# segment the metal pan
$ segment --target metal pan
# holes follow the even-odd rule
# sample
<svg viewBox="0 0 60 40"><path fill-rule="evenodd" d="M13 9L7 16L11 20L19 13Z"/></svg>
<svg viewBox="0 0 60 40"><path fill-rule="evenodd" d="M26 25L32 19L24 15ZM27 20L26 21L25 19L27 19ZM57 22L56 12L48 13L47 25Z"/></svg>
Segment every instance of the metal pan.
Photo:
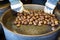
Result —
<svg viewBox="0 0 60 40"><path fill-rule="evenodd" d="M59 32L60 27L59 26L56 30L46 33L47 34L37 35L30 35L20 34L14 31L13 26L12 28L12 24L10 24L12 20L13 21L12 19L15 19L16 15L15 16L16 12L15 12L10 9L6 11L3 15L1 19L3 19L1 21L2 27L3 27L6 39L7 40L55 40L57 36L58 30ZM28 5L24 5L25 9L30 9L39 10L43 10L44 8L45 7L41 5L31 4L26 4ZM10 25L5 24L7 23L7 19L8 21L10 17L11 19L8 24ZM14 27L15 29L15 26Z"/></svg>

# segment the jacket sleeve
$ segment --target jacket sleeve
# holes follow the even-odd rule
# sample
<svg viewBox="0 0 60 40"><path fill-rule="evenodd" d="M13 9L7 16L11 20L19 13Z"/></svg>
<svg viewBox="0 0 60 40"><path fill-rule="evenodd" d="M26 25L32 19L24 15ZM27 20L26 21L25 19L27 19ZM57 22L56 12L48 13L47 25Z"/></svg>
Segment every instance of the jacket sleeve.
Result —
<svg viewBox="0 0 60 40"><path fill-rule="evenodd" d="M46 1L44 11L47 13L51 13L52 14L54 9L55 9L56 6L58 1L60 0L47 0L47 3Z"/></svg>
<svg viewBox="0 0 60 40"><path fill-rule="evenodd" d="M12 11L13 10L17 12L22 12L24 8L23 7L23 3L19 0L9 0Z"/></svg>

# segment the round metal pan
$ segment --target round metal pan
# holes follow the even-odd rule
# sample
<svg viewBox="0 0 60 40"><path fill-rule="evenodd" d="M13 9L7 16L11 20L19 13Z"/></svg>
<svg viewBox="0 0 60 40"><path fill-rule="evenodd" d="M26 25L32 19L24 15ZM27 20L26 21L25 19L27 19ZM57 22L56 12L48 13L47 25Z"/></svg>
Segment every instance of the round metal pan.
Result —
<svg viewBox="0 0 60 40"><path fill-rule="evenodd" d="M10 9L8 10L3 14L1 20L2 18L1 23L4 30L5 35L7 40L55 40L56 37L59 29L60 29L60 28L59 26L56 30L46 33L47 34L37 35L30 35L20 34L14 31L14 29L13 29L11 21L13 21L14 18L15 20L16 14L18 12L15 12ZM23 6L25 7L23 8L28 9L41 10L45 9L44 8L44 6L40 5L32 4L28 4ZM6 22L7 24L7 19L8 21L10 17L11 19L7 25ZM10 25L10 23L11 23L11 24ZM9 25L8 26L8 24L9 24ZM12 27L9 27L10 26ZM14 28L15 28L15 27L14 26Z"/></svg>

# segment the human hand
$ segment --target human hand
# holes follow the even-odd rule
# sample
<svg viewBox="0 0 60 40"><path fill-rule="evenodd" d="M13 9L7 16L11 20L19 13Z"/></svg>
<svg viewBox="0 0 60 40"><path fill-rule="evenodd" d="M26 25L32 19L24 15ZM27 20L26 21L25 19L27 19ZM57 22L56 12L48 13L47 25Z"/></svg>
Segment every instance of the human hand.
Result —
<svg viewBox="0 0 60 40"><path fill-rule="evenodd" d="M54 9L55 9L56 6L58 1L60 0L47 0L47 2L45 4L44 12L47 13L48 13L52 14Z"/></svg>
<svg viewBox="0 0 60 40"><path fill-rule="evenodd" d="M23 4L20 0L9 0L11 5L10 5L12 10L14 10L14 11L22 13L24 9Z"/></svg>

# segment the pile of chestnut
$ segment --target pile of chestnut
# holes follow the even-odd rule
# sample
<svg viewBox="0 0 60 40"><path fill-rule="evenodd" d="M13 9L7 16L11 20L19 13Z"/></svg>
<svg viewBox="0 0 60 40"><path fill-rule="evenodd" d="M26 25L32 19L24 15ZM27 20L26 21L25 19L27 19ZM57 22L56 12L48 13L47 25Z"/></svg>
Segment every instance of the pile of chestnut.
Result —
<svg viewBox="0 0 60 40"><path fill-rule="evenodd" d="M49 25L53 27L59 24L58 18L57 20L54 14L43 13L45 12L41 10L27 10L31 13L30 14L25 12L21 13L17 13L17 16L14 22L14 23L16 26L25 25L35 25L39 26L44 25Z"/></svg>

